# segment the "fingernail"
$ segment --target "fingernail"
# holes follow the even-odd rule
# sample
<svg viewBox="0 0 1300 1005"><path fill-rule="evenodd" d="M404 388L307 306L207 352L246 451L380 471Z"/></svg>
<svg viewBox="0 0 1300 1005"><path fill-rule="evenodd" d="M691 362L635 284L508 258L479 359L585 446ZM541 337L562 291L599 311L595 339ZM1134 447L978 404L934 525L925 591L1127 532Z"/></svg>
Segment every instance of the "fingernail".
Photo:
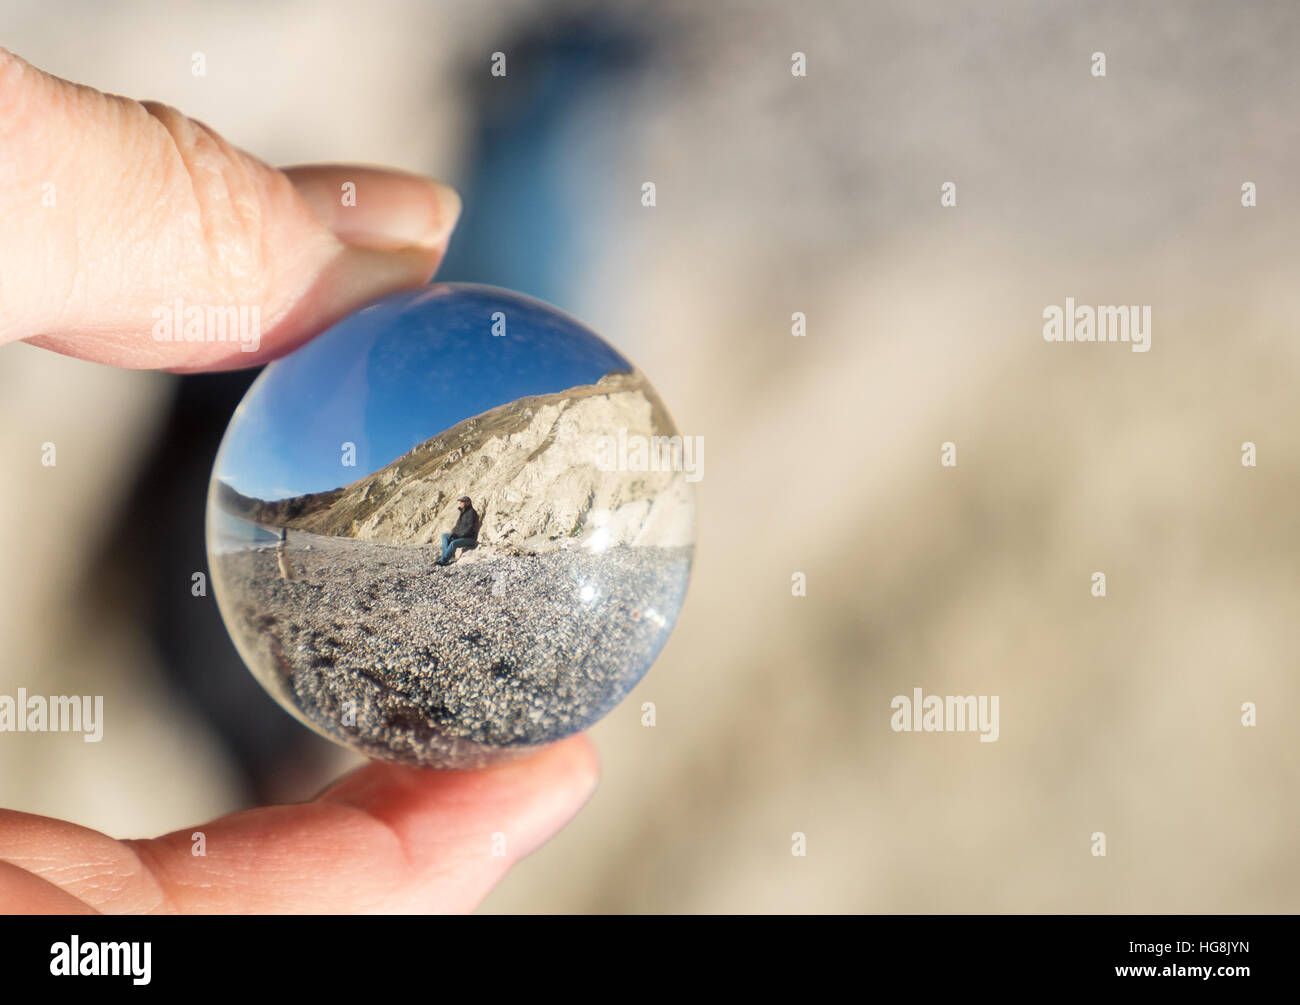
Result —
<svg viewBox="0 0 1300 1005"><path fill-rule="evenodd" d="M458 194L450 186L414 175L365 168L352 172L333 168L328 172L291 172L295 186L317 215L342 241L352 246L387 251L409 248L431 249L445 245L459 217L462 203Z"/></svg>
<svg viewBox="0 0 1300 1005"><path fill-rule="evenodd" d="M441 246L449 237L461 212L461 199L454 189L440 183L421 179L401 182L385 182L382 187L372 185L369 192L359 191L356 206L342 206L333 229L340 239L354 246L388 250L411 247L430 248Z"/></svg>

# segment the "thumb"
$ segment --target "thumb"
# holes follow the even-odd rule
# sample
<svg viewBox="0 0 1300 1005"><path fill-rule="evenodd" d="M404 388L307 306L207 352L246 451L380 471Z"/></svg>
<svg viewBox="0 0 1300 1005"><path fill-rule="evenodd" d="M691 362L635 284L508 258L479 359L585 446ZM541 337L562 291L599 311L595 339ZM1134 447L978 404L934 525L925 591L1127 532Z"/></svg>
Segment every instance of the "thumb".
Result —
<svg viewBox="0 0 1300 1005"><path fill-rule="evenodd" d="M277 170L237 149L206 126L166 106L106 94L50 76L0 48L0 343L22 340L69 355L122 367L192 371L243 368L285 354L349 312L382 294L426 282L441 259L461 205L454 190L412 175L374 168L325 166Z"/></svg>

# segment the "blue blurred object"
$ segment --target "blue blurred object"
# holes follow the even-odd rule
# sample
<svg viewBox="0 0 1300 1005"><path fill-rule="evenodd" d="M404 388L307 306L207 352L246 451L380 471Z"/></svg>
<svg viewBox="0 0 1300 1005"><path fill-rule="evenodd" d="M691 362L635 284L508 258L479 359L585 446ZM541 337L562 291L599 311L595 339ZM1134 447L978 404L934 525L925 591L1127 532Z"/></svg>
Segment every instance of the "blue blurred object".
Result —
<svg viewBox="0 0 1300 1005"><path fill-rule="evenodd" d="M581 247L579 223L598 218L602 207L577 195L597 192L605 173L605 161L582 156L572 140L582 134L584 114L616 85L637 74L645 62L653 43L648 35L612 16L587 14L581 19L564 20L507 48L507 76L490 78L484 64L476 63L471 76L477 108L470 117L478 123L467 174L461 185L465 209L438 278L489 283L515 289L562 306L571 305L585 271L581 265L596 250ZM592 140L612 147L618 137L600 136Z"/></svg>

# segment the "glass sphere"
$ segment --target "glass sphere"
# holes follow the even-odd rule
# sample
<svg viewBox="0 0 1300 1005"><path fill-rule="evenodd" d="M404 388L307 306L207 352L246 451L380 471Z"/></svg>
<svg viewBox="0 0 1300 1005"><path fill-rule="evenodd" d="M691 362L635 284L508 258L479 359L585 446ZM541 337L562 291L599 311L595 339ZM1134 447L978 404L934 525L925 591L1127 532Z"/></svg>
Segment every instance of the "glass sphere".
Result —
<svg viewBox="0 0 1300 1005"><path fill-rule="evenodd" d="M226 625L250 671L281 704L311 729L369 756L407 764L456 768L481 766L583 730L605 715L642 677L667 639L684 599L693 555L695 482L703 472L698 440L680 437L656 392L640 372L595 333L549 305L509 291L470 284L437 284L378 300L262 372L231 418L216 460L208 496L207 545L213 589Z"/></svg>

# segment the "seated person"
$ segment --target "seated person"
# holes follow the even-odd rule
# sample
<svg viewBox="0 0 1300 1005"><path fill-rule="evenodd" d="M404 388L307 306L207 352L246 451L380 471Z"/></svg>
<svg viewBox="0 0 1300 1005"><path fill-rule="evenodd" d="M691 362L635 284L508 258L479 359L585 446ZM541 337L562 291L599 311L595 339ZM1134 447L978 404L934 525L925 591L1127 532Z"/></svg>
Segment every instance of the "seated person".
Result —
<svg viewBox="0 0 1300 1005"><path fill-rule="evenodd" d="M472 504L468 496L459 498L458 505L461 514L451 532L442 534L442 555L437 564L443 566L451 564L457 549L476 547L479 528L479 517Z"/></svg>

